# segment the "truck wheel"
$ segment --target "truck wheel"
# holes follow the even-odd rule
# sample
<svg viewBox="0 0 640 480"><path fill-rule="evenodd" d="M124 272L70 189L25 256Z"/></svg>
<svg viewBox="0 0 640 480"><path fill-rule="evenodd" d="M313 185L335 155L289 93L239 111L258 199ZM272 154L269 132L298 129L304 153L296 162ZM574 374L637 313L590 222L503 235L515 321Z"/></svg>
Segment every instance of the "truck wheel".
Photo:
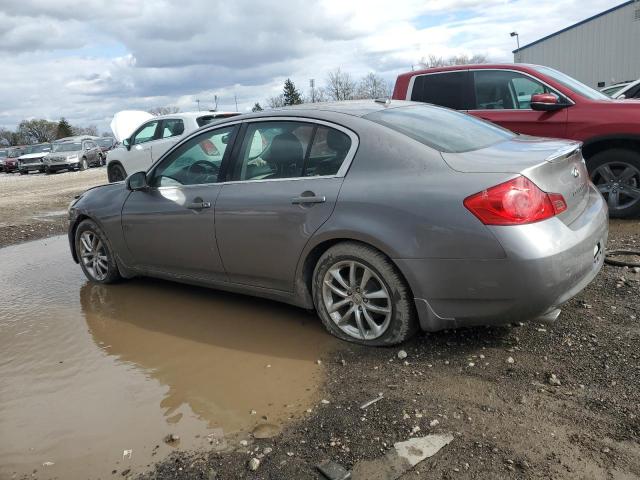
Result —
<svg viewBox="0 0 640 480"><path fill-rule="evenodd" d="M617 218L624 218L640 214L640 153L630 150L620 148L602 151L594 155L589 159L588 164L591 179L607 201L610 217Z"/></svg>

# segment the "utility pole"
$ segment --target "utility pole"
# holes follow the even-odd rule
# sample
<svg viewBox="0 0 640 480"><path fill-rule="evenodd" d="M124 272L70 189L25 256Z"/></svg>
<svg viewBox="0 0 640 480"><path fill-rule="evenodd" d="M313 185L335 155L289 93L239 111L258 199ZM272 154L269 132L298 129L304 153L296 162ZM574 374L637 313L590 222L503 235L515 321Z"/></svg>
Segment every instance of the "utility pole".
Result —
<svg viewBox="0 0 640 480"><path fill-rule="evenodd" d="M234 92L234 97L236 112L238 111L237 95Z"/></svg>
<svg viewBox="0 0 640 480"><path fill-rule="evenodd" d="M311 102L314 103L315 103L315 79L310 79L309 84L310 84L311 94Z"/></svg>
<svg viewBox="0 0 640 480"><path fill-rule="evenodd" d="M196 100L198 111L200 111L200 101L201 100L197 99Z"/></svg>
<svg viewBox="0 0 640 480"><path fill-rule="evenodd" d="M518 60L520 58L520 54L519 50L520 48L519 39L519 35L516 31L510 33L510 36L513 37L515 36L516 37L517 47L517 56Z"/></svg>
<svg viewBox="0 0 640 480"><path fill-rule="evenodd" d="M212 111L217 111L218 107L218 96L216 95L214 95L214 110Z"/></svg>

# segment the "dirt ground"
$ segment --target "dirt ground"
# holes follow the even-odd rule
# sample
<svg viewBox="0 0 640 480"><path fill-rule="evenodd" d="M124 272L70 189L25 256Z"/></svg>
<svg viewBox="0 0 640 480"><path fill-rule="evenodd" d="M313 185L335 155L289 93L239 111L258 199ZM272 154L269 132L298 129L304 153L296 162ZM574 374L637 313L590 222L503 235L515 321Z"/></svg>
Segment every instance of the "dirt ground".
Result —
<svg viewBox="0 0 640 480"><path fill-rule="evenodd" d="M227 451L177 451L136 478L143 479L322 479L314 465L328 458L350 469L360 461L381 457L396 442L431 433L451 432L455 439L437 454L414 467L400 478L489 479L639 479L640 471L640 272L606 265L599 276L586 290L568 303L554 325L532 323L499 328L475 328L421 335L398 349L372 349L343 343L322 358L325 376L320 398L324 399L271 439L230 439ZM0 203L3 213L0 228L0 246L57 233L64 226L34 219L42 212L60 210L80 191L105 180L102 169L76 174L9 180L0 175ZM612 221L609 248L640 248L640 220ZM359 405L380 395L384 398L364 410ZM247 469L250 458L261 459L256 472ZM134 475L126 471L115 471L113 478ZM23 182L33 182L29 193L23 193ZM397 357L400 348L408 354L403 361ZM53 183L56 194L49 193Z"/></svg>
<svg viewBox="0 0 640 480"><path fill-rule="evenodd" d="M0 247L57 234L66 233L67 226L66 209L76 195L94 186L107 183L106 172L105 168L93 168L88 170L77 172L66 172L49 175L32 173L25 175L0 173Z"/></svg>

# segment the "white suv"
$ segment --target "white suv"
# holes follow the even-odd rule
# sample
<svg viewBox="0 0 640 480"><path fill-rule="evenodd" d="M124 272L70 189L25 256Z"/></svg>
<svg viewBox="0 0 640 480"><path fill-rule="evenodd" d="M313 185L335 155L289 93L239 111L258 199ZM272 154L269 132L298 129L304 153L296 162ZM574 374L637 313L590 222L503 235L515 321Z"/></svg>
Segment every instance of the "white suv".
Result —
<svg viewBox="0 0 640 480"><path fill-rule="evenodd" d="M107 157L107 172L109 182L123 181L128 175L140 171L145 171L165 152L185 135L218 119L239 115L239 112L185 112L153 117L137 128L129 138L125 138L120 145L108 152Z"/></svg>

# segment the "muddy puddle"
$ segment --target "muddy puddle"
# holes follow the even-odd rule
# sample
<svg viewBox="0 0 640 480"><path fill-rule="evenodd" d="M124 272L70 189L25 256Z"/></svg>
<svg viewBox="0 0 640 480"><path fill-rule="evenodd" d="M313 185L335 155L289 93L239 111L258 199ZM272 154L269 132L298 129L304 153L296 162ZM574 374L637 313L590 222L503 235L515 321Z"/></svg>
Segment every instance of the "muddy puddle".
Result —
<svg viewBox="0 0 640 480"><path fill-rule="evenodd" d="M219 448L230 445L264 422L281 426L317 402L317 389L322 380L322 369L315 361L337 342L323 331L315 316L300 309L258 299L159 281L140 279L106 287L87 283L78 266L71 261L65 236L0 249L0 406L0 478L30 476L36 470L36 478L104 478L117 469L118 475L128 467L137 472L174 449ZM169 434L180 436L175 445L164 444L163 438Z"/></svg>

